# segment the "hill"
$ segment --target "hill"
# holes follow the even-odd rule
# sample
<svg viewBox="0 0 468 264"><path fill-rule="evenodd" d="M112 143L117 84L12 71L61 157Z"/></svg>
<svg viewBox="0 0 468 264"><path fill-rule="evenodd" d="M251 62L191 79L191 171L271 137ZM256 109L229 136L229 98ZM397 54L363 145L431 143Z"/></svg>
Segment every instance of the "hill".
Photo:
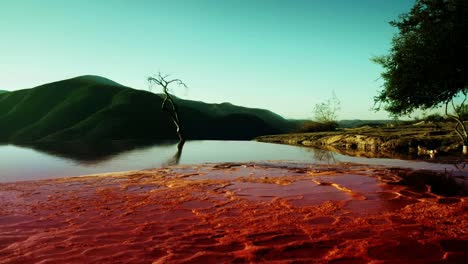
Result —
<svg viewBox="0 0 468 264"><path fill-rule="evenodd" d="M392 120L367 120L354 119L350 120L342 120L338 121L339 127L344 128L354 128L364 126L379 126L387 124L392 123Z"/></svg>
<svg viewBox="0 0 468 264"><path fill-rule="evenodd" d="M262 120L267 123L283 131L291 131L297 127L298 122L292 120L288 120L273 112L269 110L256 108L251 108L234 105L230 103L226 102L218 104L213 104L197 101L187 100L183 100L176 98L175 102L186 107L198 109L205 113L215 116L219 116L223 117L233 115L254 115Z"/></svg>
<svg viewBox="0 0 468 264"><path fill-rule="evenodd" d="M0 94L0 141L17 143L59 141L88 140L119 140L138 139L153 140L177 138L173 125L168 115L160 109L162 101L161 95L127 87L105 78L97 76L81 76L74 78L42 85L34 88L21 90ZM282 133L289 132L295 124L267 110L242 107L227 103L217 104L209 104L201 102L178 99L177 100L188 139L250 139L260 135Z"/></svg>
<svg viewBox="0 0 468 264"><path fill-rule="evenodd" d="M5 90L0 90L0 94L5 93L9 92Z"/></svg>

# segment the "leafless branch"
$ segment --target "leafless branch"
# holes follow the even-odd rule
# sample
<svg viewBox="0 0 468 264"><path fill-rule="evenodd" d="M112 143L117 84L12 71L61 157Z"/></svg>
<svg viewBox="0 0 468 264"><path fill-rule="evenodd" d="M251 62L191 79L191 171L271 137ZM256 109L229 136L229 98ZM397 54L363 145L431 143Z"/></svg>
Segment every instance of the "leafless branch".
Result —
<svg viewBox="0 0 468 264"><path fill-rule="evenodd" d="M445 115L450 118L454 120L457 124L455 128L455 131L464 143L468 138L468 133L467 131L461 115L456 109L455 105L452 98L450 101L456 115L449 114L448 111L448 106L449 102L448 100L445 104ZM461 106L462 107L466 99L466 95L465 98L462 103Z"/></svg>
<svg viewBox="0 0 468 264"><path fill-rule="evenodd" d="M178 148L182 148L183 144L184 144L185 140L184 134L182 128L182 123L179 116L177 106L174 102L172 97L169 92L169 85L173 83L183 87L187 88L187 85L179 79L166 80L171 75L164 75L159 72L158 74L152 77L148 77L148 81L150 85L155 84L159 86L163 89L164 94L164 98L161 107L161 109L167 112L170 116L175 126L180 140Z"/></svg>
<svg viewBox="0 0 468 264"><path fill-rule="evenodd" d="M460 124L458 122L455 128L455 131L459 137L460 137L463 142L465 141L465 139L462 134L459 130L459 128Z"/></svg>

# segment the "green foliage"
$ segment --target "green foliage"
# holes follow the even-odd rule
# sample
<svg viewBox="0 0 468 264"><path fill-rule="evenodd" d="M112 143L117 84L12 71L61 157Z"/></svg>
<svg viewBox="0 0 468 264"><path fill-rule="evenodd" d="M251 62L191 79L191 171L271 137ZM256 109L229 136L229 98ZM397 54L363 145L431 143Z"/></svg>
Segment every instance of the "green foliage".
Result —
<svg viewBox="0 0 468 264"><path fill-rule="evenodd" d="M435 123L440 122L444 122L448 121L445 116L442 115L438 113L434 113L430 114L424 112L423 111L422 116L423 117L415 116L412 121L407 121L411 124L412 124L423 121L428 122L433 122Z"/></svg>
<svg viewBox="0 0 468 264"><path fill-rule="evenodd" d="M353 120L342 120L338 121L338 123L339 127L344 128L353 128L365 126L373 126L371 127L385 126L392 122L389 120L362 120L357 119Z"/></svg>
<svg viewBox="0 0 468 264"><path fill-rule="evenodd" d="M7 93L9 91L4 90L0 90L0 94Z"/></svg>
<svg viewBox="0 0 468 264"><path fill-rule="evenodd" d="M441 103L448 102L458 94L468 89L468 0L417 0L414 6L409 13L401 15L399 19L389 23L398 29L399 33L393 38L390 54L372 58L372 60L384 68L382 75L384 82L384 88L375 98L377 110L383 105L384 109L395 115L406 115L417 109L427 109L435 107Z"/></svg>
<svg viewBox="0 0 468 264"><path fill-rule="evenodd" d="M446 118L441 115L436 113L435 114L431 114L424 117L423 120L429 122L444 122Z"/></svg>
<svg viewBox="0 0 468 264"><path fill-rule="evenodd" d="M149 140L176 139L177 135L169 116L161 110L162 96L145 91L132 89L104 78L96 76L84 76L76 78L47 84L34 88L0 94L0 141L7 142L23 142L89 140ZM266 110L245 108L228 104L213 104L177 99L181 114L185 117L183 121L188 139L250 139L260 135L290 132L282 124L291 124L287 120Z"/></svg>
<svg viewBox="0 0 468 264"><path fill-rule="evenodd" d="M306 121L301 125L297 131L297 132L302 133L316 132L335 131L338 127L338 123L336 122L322 122Z"/></svg>

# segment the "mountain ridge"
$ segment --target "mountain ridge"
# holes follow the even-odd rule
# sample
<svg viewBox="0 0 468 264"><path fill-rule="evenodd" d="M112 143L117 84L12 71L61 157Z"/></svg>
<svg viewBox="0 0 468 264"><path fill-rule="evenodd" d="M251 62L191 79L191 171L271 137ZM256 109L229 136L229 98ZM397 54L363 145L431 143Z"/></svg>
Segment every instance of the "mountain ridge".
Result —
<svg viewBox="0 0 468 264"><path fill-rule="evenodd" d="M161 110L162 95L125 86L106 78L93 75L85 75L45 84L32 88L19 90L0 94L0 141L7 142L26 142L84 140L159 139L175 139L177 136L169 116ZM177 100L188 139L250 139L260 135L269 134L285 133L294 129L296 122L291 122L268 110L236 106L229 103L213 104L177 98Z"/></svg>

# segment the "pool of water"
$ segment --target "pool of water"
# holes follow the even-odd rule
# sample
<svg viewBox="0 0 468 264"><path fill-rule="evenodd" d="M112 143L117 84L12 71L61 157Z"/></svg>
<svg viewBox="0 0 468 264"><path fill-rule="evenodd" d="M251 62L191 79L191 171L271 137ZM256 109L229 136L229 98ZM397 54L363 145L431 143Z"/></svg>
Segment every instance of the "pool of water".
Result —
<svg viewBox="0 0 468 264"><path fill-rule="evenodd" d="M338 164L344 162L418 169L445 170L452 171L456 170L453 164L438 164L421 161L414 161L394 159L356 157L339 154L334 152L304 147L255 142L256 141L188 141L181 152L177 152L176 143L162 143L133 147L127 147L114 143L112 148L102 144L92 146L76 145L72 147L64 146L55 146L35 148L10 145L0 145L0 182L6 182L75 176L98 173L134 170L144 169L176 164L197 164L204 163L237 162L283 161L313 164Z"/></svg>

